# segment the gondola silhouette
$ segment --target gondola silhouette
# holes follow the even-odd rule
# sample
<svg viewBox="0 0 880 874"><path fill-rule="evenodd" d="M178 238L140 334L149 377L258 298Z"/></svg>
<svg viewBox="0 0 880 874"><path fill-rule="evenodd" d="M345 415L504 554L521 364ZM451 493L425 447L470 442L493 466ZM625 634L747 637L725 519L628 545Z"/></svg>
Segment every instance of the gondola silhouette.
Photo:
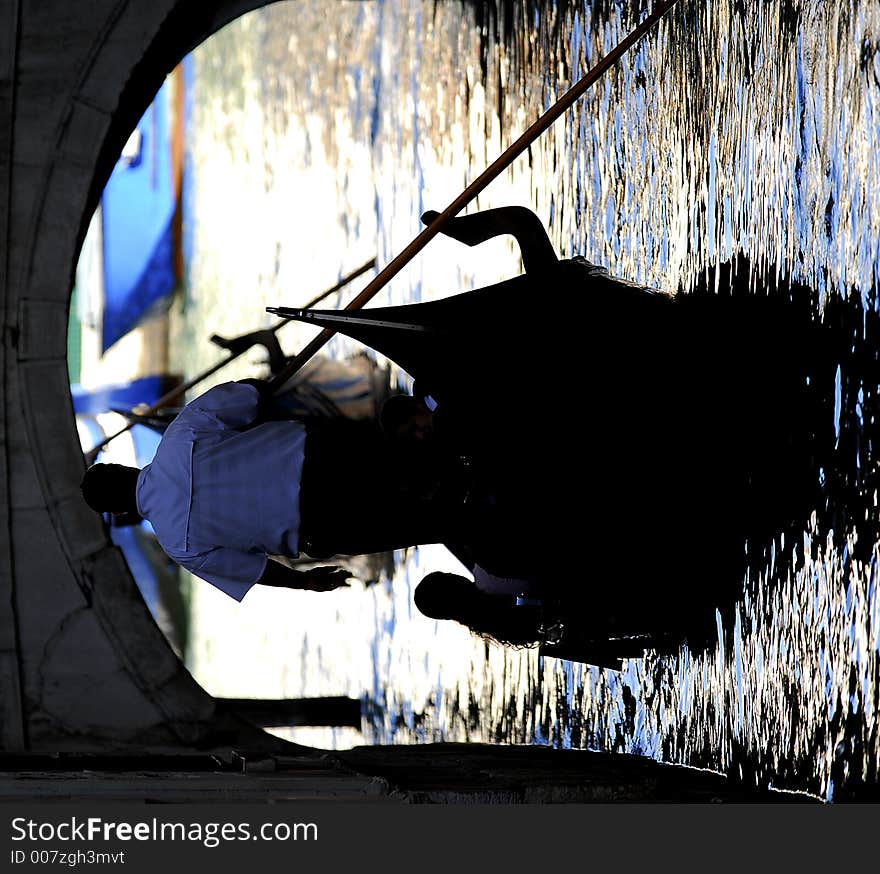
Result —
<svg viewBox="0 0 880 874"><path fill-rule="evenodd" d="M559 260L538 218L528 210L511 206L451 220L443 232L471 246L503 232L516 236L526 272L505 282L429 302L346 312L270 307L271 312L343 333L381 353L414 377L416 390L433 398L449 447L471 464L478 491L491 509L477 519L467 550L473 561L499 575L540 577L584 638L652 634L656 641L695 628L695 617L714 629L714 606L740 594L747 550L757 553L792 522L801 523L819 502L820 473L833 447L834 345L816 315L809 291L781 280L772 294L756 283L749 264L742 259L706 276L700 288L673 294L627 282L582 258Z"/></svg>

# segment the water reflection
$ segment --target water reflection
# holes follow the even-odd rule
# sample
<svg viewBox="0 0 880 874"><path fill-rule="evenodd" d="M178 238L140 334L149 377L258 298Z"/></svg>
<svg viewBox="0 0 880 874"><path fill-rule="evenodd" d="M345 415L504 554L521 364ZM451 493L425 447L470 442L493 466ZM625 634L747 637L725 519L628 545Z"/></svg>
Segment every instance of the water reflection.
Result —
<svg viewBox="0 0 880 874"><path fill-rule="evenodd" d="M876 435L880 208L880 10L874 3L773 0L756 4L680 2L667 21L479 198L480 208L519 202L537 211L562 256L582 255L635 282L690 292L703 282L715 294L713 267L743 253L752 266L754 294L787 298L832 336L832 371L817 388L819 417L830 435L817 468L810 455L795 476L806 492L787 525L774 523L749 538L741 592L717 618L709 597L709 641L626 661L620 672L493 646L414 614L410 591L424 574L450 561L430 548L399 557L393 583L367 592L277 601L260 598L236 613L199 588L195 622L203 643L194 670L210 689L226 695L354 694L368 701L365 741L484 740L620 750L724 770L750 783L788 787L838 799L870 797L877 785L880 624ZM255 327L265 305L292 305L375 253L384 264L415 236L422 211L443 208L577 76L632 29L640 2L448 4L401 2L337 3L332 17L317 3L276 4L237 22L199 50L192 150L195 174L190 204L195 220L190 295L176 335L189 373L213 363L205 337ZM503 240L472 251L439 239L376 300L377 305L425 300L519 273L518 259ZM676 581L699 555L646 554L635 545L625 561L636 564L647 586ZM728 566L703 560L698 577L712 597ZM784 352L813 363L812 354L775 326ZM230 645L261 665L260 676L221 652ZM570 544L572 563L590 569L593 549ZM284 346L302 346L310 329L291 327ZM357 347L338 337L331 348L339 356ZM644 438L660 446L669 433L660 428ZM767 499L791 496L784 484ZM655 365L674 379L666 358ZM540 363L550 381L555 363Z"/></svg>

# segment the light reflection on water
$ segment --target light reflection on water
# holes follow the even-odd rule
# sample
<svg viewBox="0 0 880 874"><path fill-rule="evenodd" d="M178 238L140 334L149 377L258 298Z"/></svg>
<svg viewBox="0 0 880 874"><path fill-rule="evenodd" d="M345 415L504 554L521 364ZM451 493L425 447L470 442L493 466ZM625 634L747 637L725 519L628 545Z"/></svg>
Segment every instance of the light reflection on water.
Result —
<svg viewBox="0 0 880 874"><path fill-rule="evenodd" d="M838 403L839 470L829 471L829 511L801 521L800 540L775 543L772 565L748 578L733 624L720 624L711 650L629 660L621 673L482 643L459 628L421 618L412 606L411 589L428 571L456 565L441 547L400 555L392 584L322 595L254 591L240 607L196 585L194 675L212 692L232 696L354 695L366 701L364 735L332 732L295 738L325 746L446 740L494 741L619 750L723 770L745 781L804 790L829 798L865 797L861 784L877 785L880 623L873 417L876 373L857 355L842 364ZM384 265L414 237L425 208L442 209L582 72L632 29L631 3L508 5L499 23L477 6L490 33L483 40L472 6L420 1L334 3L301 2L272 5L230 26L196 52L196 103L191 135L193 241L189 297L175 321L175 347L189 374L216 360L204 338L269 324L265 305L295 305L375 253ZM742 250L757 264L793 276L817 289L821 306L845 293L855 302L850 326L875 305L880 258L880 6L865 2L683 3L477 201L480 207L526 203L543 219L561 256L583 255L628 279L668 288L689 287L705 267ZM439 238L376 299L376 305L426 299L509 277L521 268L508 243L499 240L472 250ZM282 341L293 350L312 335L308 328L290 326ZM329 348L335 356L357 351L352 342L336 337ZM874 362L867 327L851 339ZM253 358L216 379L253 375ZM644 556L644 574L652 574L664 557ZM572 545L572 567L590 564ZM495 25L509 38L493 40Z"/></svg>

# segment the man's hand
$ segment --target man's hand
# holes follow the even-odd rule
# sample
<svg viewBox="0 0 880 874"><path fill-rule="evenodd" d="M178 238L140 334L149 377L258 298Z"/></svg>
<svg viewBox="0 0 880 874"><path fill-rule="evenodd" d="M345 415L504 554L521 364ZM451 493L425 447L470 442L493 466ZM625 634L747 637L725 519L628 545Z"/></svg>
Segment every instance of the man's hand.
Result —
<svg viewBox="0 0 880 874"><path fill-rule="evenodd" d="M331 591L341 587L349 587L348 579L352 576L349 572L336 566L322 566L307 570L298 570L276 561L270 559L261 577L257 582L263 585L320 592Z"/></svg>
<svg viewBox="0 0 880 874"><path fill-rule="evenodd" d="M303 572L304 577L302 588L312 591L322 592L331 591L343 587L349 587L350 572L335 566L322 566Z"/></svg>

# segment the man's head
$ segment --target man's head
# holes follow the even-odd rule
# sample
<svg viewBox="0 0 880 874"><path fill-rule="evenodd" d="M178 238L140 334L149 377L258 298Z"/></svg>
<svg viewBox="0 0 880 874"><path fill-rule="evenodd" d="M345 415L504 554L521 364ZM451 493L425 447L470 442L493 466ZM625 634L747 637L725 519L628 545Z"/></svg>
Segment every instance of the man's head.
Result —
<svg viewBox="0 0 880 874"><path fill-rule="evenodd" d="M533 644L543 639L541 626L544 620L540 608L525 606L513 606L510 599L500 598L482 591L471 581L460 575L442 572L434 572L427 575L417 586L414 593L414 601L419 611L427 617L440 620L452 619L486 639L517 646Z"/></svg>
<svg viewBox="0 0 880 874"><path fill-rule="evenodd" d="M414 592L414 601L417 608L423 615L435 619L453 619L463 622L462 615L467 605L479 595L474 584L463 576L438 571L428 574L417 586Z"/></svg>
<svg viewBox="0 0 880 874"><path fill-rule="evenodd" d="M118 516L126 514L137 513L136 486L140 469L117 464L96 464L88 468L81 482L81 492L86 503L95 511L101 513L108 512Z"/></svg>

